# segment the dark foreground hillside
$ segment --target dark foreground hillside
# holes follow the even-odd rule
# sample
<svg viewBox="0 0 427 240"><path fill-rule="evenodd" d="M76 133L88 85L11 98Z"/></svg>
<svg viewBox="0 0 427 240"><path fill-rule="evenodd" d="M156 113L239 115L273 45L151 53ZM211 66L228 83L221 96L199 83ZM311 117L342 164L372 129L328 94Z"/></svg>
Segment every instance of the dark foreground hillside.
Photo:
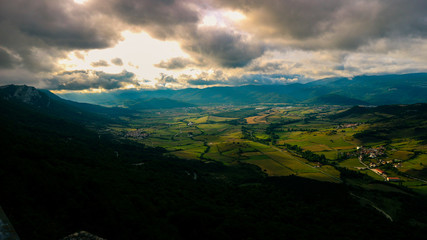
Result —
<svg viewBox="0 0 427 240"><path fill-rule="evenodd" d="M181 160L164 156L162 148L151 148L135 143L120 141L106 135L101 135L67 119L54 117L40 112L29 105L1 100L0 105L0 150L2 155L0 162L0 203L22 239L59 239L77 231L84 230L107 239L320 239L414 239L423 236L425 229L423 223L408 221L410 213L425 214L425 206L417 205L400 219L391 222L370 206L362 206L351 194L345 185L319 182L296 177L269 178L252 165L228 167L215 163ZM417 204L419 199L414 196L407 199Z"/></svg>

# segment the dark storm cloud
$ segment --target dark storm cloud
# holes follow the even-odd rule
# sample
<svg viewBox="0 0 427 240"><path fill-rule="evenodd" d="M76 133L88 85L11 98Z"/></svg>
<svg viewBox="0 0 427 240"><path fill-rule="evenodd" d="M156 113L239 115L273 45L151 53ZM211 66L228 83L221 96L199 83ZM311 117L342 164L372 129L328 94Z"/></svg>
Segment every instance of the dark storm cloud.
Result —
<svg viewBox="0 0 427 240"><path fill-rule="evenodd" d="M351 1L343 0L324 0L320 1L304 0L285 0L279 1L273 0L257 1L235 0L237 1L213 0L219 7L232 8L236 10L244 11L248 18L243 27L248 31L252 32L261 38L269 38L286 44L308 49L329 48L348 49L353 50L373 40L384 38L408 38L425 37L427 33L427 0L355 0Z"/></svg>
<svg viewBox="0 0 427 240"><path fill-rule="evenodd" d="M133 25L142 27L150 32L155 37L163 39L176 36L182 33L179 32L189 27L193 28L195 24L199 21L199 13L196 9L193 1L182 0L93 0L93 5L102 8L103 10L119 17L128 23Z"/></svg>
<svg viewBox="0 0 427 240"><path fill-rule="evenodd" d="M121 38L121 33L126 30L143 31L158 39L178 42L183 50L190 55L191 60L179 58L161 62L154 66L170 70L191 67L206 69L222 69L226 71L232 68L243 68L252 72L265 74L256 78L245 76L230 79L196 78L192 80L207 81L229 81L233 84L239 82L249 81L273 82L278 79L269 77L269 73L278 73L282 71L289 73L312 73L312 76L328 69L342 73L359 67L361 72L372 69L361 61L358 65L351 62L341 61L321 62L311 65L298 58L305 53L324 56L331 55L331 50L346 53L353 56L363 53L374 54L375 71L385 71L388 62L381 62L385 55L393 52L395 59L414 59L420 69L425 69L425 51L427 31L427 0L266 0L262 1L232 0L90 0L82 4L77 4L72 0L0 0L0 78L19 79L19 73L27 77L34 73L39 74L33 81L59 71L64 67L57 63L60 58L64 58L71 50L82 50L101 49L114 46ZM289 52L302 50L293 61L315 67L288 71L286 64L281 65L268 57L265 53L279 52L268 56L280 58ZM244 14L245 18L237 22L229 20L222 10L234 10ZM214 16L225 25L209 26L201 25L204 16ZM92 85L82 80L77 82L67 79L71 82L57 82L65 86L79 88ZM115 86L92 72L87 77L101 78L99 86ZM163 85L180 84L162 76L159 79ZM123 60L116 58L107 63L122 66ZM329 65L320 71L315 69L325 65ZM257 65L252 63L257 62L267 62Z"/></svg>
<svg viewBox="0 0 427 240"><path fill-rule="evenodd" d="M208 27L204 27L198 29L191 38L186 39L181 42L183 48L190 53L199 58L205 58L223 67L233 68L240 67L244 67L254 59L262 56L266 48L263 45L256 42L252 42L249 38L239 33L224 28Z"/></svg>
<svg viewBox="0 0 427 240"><path fill-rule="evenodd" d="M159 63L154 65L155 67L162 68L170 70L177 69L181 69L194 65L194 62L189 59L180 57L175 57L177 58L172 58L166 61L162 61Z"/></svg>
<svg viewBox="0 0 427 240"><path fill-rule="evenodd" d="M117 28L114 24L105 24L111 22L112 18L105 15L94 12L91 9L75 3L71 0L56 1L44 0L0 0L0 46L6 47L21 60L20 64L26 69L33 71L50 71L54 69L57 58L64 57L66 51L76 49L86 49L103 48L111 46L119 40L121 36Z"/></svg>
<svg viewBox="0 0 427 240"><path fill-rule="evenodd" d="M46 0L0 0L0 21L3 27L7 26L15 30L15 34L19 34L29 42L37 46L45 44L67 48L78 49L83 49L104 48L112 45L120 38L120 34L116 30L114 24L105 24L106 16L103 16L82 5L76 4L71 0L56 1ZM2 36L2 43L14 44L12 42L17 40L12 36L7 36Z"/></svg>
<svg viewBox="0 0 427 240"><path fill-rule="evenodd" d="M50 89L55 90L81 90L96 89L100 88L109 90L121 88L129 84L140 85L135 78L135 74L131 72L124 71L120 73L116 74L111 74L99 71L92 71L88 70L84 71L80 70L78 71L70 71L62 73L57 75L53 78L46 81Z"/></svg>
<svg viewBox="0 0 427 240"><path fill-rule="evenodd" d="M123 64L123 62L121 58L115 58L111 60L112 63L117 66L122 66Z"/></svg>
<svg viewBox="0 0 427 240"><path fill-rule="evenodd" d="M99 60L99 61L91 63L91 66L96 67L106 67L110 66L107 61L103 60Z"/></svg>

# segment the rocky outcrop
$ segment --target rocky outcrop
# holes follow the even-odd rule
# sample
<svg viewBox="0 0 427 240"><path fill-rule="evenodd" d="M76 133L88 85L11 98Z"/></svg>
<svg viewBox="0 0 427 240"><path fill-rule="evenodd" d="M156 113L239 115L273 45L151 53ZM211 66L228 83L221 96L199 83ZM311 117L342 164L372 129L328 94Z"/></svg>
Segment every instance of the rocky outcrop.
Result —
<svg viewBox="0 0 427 240"><path fill-rule="evenodd" d="M48 106L50 102L50 98L35 88L24 85L6 85L8 86L4 86L0 87L0 97L5 100L11 100L42 107L48 107Z"/></svg>

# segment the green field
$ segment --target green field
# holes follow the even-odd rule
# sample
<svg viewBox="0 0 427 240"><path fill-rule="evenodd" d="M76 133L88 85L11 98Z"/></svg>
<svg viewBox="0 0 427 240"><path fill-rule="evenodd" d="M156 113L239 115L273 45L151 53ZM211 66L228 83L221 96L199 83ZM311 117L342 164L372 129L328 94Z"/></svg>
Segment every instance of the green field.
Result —
<svg viewBox="0 0 427 240"><path fill-rule="evenodd" d="M329 106L315 107L296 106L276 107L258 105L250 106L204 107L195 112L188 112L181 109L170 110L142 111L138 117L130 119L127 125L114 124L110 126L111 131L120 136L124 136L128 132L137 130L149 134L144 137L131 139L153 147L158 146L164 148L177 157L205 161L214 161L229 165L247 163L256 165L270 176L283 176L294 175L321 181L340 182L340 173L332 164L359 172L379 181L386 179L369 170L360 170L364 167L355 156L337 161L339 155L356 153L356 147L366 144L354 136L371 128L369 121L370 117L390 117L379 114L364 115L359 118L354 116L336 121L328 118L334 113L346 111L341 107L333 107ZM376 147L387 144L386 154L378 159L365 159L365 164L386 162L401 163L396 170L408 175L421 178L426 177L424 169L427 164L427 146L420 141L412 138L396 138L390 142L384 141L370 142L366 147ZM302 151L309 151L320 156L324 155L329 164L319 164L302 158L300 153L286 151L286 144L299 146ZM401 175L405 185L418 191L426 190L424 183ZM391 176L397 177L396 173L388 171Z"/></svg>

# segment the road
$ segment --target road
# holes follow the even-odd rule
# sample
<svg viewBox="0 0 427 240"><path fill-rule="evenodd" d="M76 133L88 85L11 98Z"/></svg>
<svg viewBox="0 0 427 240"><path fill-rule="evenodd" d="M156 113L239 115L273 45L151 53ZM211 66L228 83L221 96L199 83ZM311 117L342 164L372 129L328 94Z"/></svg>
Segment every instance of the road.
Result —
<svg viewBox="0 0 427 240"><path fill-rule="evenodd" d="M388 219L391 221L393 221L392 217L383 210L378 207L371 201L365 198L358 196L353 193L350 192L350 196L351 195L357 198L366 202L371 206L381 213Z"/></svg>

